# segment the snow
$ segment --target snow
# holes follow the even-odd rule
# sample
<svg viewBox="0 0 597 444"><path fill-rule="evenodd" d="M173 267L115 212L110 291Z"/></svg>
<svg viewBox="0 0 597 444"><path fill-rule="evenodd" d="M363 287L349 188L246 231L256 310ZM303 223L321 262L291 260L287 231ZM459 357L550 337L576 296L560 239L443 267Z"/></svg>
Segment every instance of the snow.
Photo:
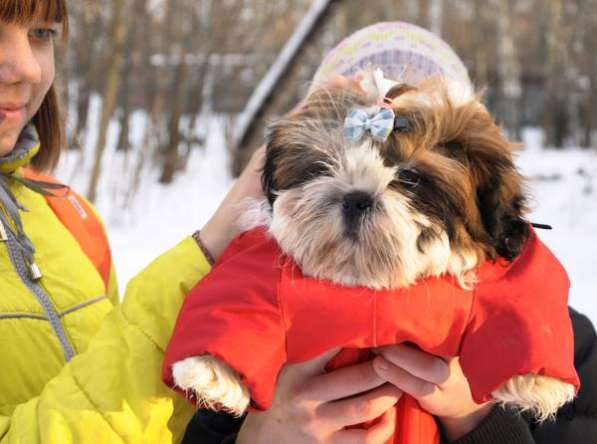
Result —
<svg viewBox="0 0 597 444"><path fill-rule="evenodd" d="M145 167L137 196L129 206L124 206L124 196L137 158L129 159L122 153L115 152L117 128L110 128L110 134L103 164L103 173L100 182L96 207L106 224L118 277L121 295L123 295L127 282L154 259L205 224L233 183L230 173L229 156L224 139L226 118L216 116L209 120L210 133L204 150L196 149L191 154L186 171L176 177L173 185L165 186L158 183L159 171ZM69 152L61 161L55 175L80 192L86 192L91 170L91 156L89 152ZM145 121L136 115L131 126L132 139L139 142ZM92 146L98 134L88 134L85 146Z"/></svg>
<svg viewBox="0 0 597 444"><path fill-rule="evenodd" d="M107 150L97 207L107 224L122 292L127 282L153 259L202 226L209 218L233 182L229 172L229 157L224 138L224 117L214 117L209 122L209 134L205 151L195 150L190 159L187 171L179 175L172 186L163 186L157 183L158 172L148 169L143 176L139 194L131 207L123 208L120 196L129 184L121 179L134 162L112 149ZM542 149L541 131L529 128L524 132L525 148L518 156L517 163L529 180L529 191L533 198L530 221L552 225L553 231L538 230L540 236L562 262L571 277L571 305L589 316L597 324L597 218L597 152L578 149L569 149L562 151ZM70 153L60 165L58 176L71 182L76 190L86 191L90 162L80 163L80 154ZM137 133L141 132L144 120L138 116L132 129L133 139L141 140ZM85 146L90 146L97 135L89 134ZM114 147L116 138L113 127L109 143Z"/></svg>
<svg viewBox="0 0 597 444"><path fill-rule="evenodd" d="M564 151L542 149L542 133L535 129L527 129L524 135L526 149L517 158L517 164L523 173L529 180L530 193L533 198L533 211L530 217L530 221L552 225L554 230L538 230L539 236L552 250L567 270L571 281L570 305L588 316L597 324L597 150L568 149Z"/></svg>

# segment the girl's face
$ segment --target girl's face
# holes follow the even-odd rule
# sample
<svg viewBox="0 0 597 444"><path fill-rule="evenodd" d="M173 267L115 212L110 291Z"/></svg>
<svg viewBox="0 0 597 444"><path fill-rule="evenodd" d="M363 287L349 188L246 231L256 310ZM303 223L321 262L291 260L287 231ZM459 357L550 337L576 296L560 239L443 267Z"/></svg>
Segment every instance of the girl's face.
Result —
<svg viewBox="0 0 597 444"><path fill-rule="evenodd" d="M54 37L58 30L57 24L33 21L27 25L17 24L9 24L0 22L0 156L5 156L12 151L22 130L37 112L54 80L55 73L54 58Z"/></svg>

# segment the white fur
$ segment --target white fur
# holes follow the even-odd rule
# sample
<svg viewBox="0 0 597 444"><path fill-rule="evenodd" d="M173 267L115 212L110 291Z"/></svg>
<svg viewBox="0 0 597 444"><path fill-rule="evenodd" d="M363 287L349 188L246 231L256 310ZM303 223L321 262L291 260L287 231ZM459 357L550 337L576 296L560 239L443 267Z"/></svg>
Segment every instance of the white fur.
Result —
<svg viewBox="0 0 597 444"><path fill-rule="evenodd" d="M477 276L475 270L479 264L479 258L473 251L462 251L460 252L451 252L450 258L446 270L450 274L457 277L460 287L468 290L472 290L477 282Z"/></svg>
<svg viewBox="0 0 597 444"><path fill-rule="evenodd" d="M384 166L383 161L378 151L373 147L371 142L368 141L346 150L342 171L337 171L338 179L356 190L367 191L376 195L381 195L387 188L389 184L394 178L397 170L396 167L388 167Z"/></svg>
<svg viewBox="0 0 597 444"><path fill-rule="evenodd" d="M399 83L394 80L386 78L382 70L378 69L361 71L362 79L360 82L361 89L371 98L376 101L384 98L392 87ZM451 101L455 105L462 105L474 99L474 92L471 82L466 82L458 81L452 78L442 76L438 76L432 80L443 85L442 89L446 91ZM432 103L430 100L428 103Z"/></svg>
<svg viewBox="0 0 597 444"><path fill-rule="evenodd" d="M326 176L311 181L299 188L281 191L274 205L270 232L285 253L293 257L305 275L320 279L326 279L348 286L364 286L375 289L386 289L409 286L424 276L438 276L448 271L451 255L450 245L446 233L436 228L436 235L424 252L419 251L417 244L421 229L433 228L428 218L412 209L408 199L402 194L388 189L388 185L396 176L396 167L386 167L379 153L369 140L354 146L348 147L332 171L332 177ZM358 243L346 237L341 206L343 196L352 191L364 191L372 195L378 207L365 220L361 228Z"/></svg>
<svg viewBox="0 0 597 444"><path fill-rule="evenodd" d="M394 103L398 104L407 108L412 107L420 107L422 106L430 108L434 107L444 102L444 94L447 94L452 105L457 106L465 105L476 99L471 85L462 83L445 77L437 77L427 80L426 82L438 84L436 88L432 88L414 89L405 93L394 99Z"/></svg>
<svg viewBox="0 0 597 444"><path fill-rule="evenodd" d="M362 79L360 82L360 86L364 92L374 100L377 101L384 98L390 89L398 83L395 81L387 78L386 79L382 70L378 68L379 69L362 71Z"/></svg>
<svg viewBox="0 0 597 444"><path fill-rule="evenodd" d="M499 389L493 392L492 395L495 399L505 404L510 404L515 406L523 411L531 411L539 422L554 418L559 408L573 400L575 396L575 389L573 385L566 383L554 378L538 375L530 374L515 377L510 380Z"/></svg>
<svg viewBox="0 0 597 444"><path fill-rule="evenodd" d="M268 227L271 223L272 217L270 205L266 199L260 199L249 198L244 199L243 206L245 209L238 222L238 228L242 231L247 231L260 226Z"/></svg>
<svg viewBox="0 0 597 444"><path fill-rule="evenodd" d="M197 398L198 404L211 408L220 408L239 416L245 412L250 402L250 395L248 390L242 383L239 374L221 361L209 355L191 357L175 363L172 367L173 378L176 385L186 391L192 392Z"/></svg>

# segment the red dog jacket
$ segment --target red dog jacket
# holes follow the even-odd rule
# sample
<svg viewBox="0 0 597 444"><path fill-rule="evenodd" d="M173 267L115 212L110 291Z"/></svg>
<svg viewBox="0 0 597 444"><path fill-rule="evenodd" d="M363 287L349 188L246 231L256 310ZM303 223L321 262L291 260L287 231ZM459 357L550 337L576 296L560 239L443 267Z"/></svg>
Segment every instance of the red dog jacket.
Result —
<svg viewBox="0 0 597 444"><path fill-rule="evenodd" d="M531 373L559 378L578 387L579 383L573 364L573 335L567 308L569 282L566 271L533 231L520 256L511 264L501 261L484 263L477 272L480 281L472 292L460 288L453 277L427 278L408 288L388 291L346 287L306 277L290 257L284 255L275 241L262 229L255 229L238 236L224 253L212 271L199 282L187 296L165 355L163 378L166 384L175 389L171 368L173 364L188 357L209 354L225 362L240 374L252 397L252 409L267 409L271 401L279 372L284 364L304 362L338 346L347 350L332 360L331 367L345 365L368 356L361 349L407 342L437 356L459 356L463 371L469 382L474 399L478 402L491 400L491 393L513 376ZM391 443L427 444L440 441L434 419L421 410L412 398L403 397L398 406L396 434Z"/></svg>

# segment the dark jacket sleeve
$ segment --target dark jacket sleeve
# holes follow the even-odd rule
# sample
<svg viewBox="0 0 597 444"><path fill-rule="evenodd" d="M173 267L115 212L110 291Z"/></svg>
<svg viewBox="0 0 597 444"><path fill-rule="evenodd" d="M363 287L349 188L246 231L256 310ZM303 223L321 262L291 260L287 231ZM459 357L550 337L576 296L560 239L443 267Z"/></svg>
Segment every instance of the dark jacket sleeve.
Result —
<svg viewBox="0 0 597 444"><path fill-rule="evenodd" d="M216 412L204 409L200 409L190 422L183 439L182 444L234 444L238 432L245 417L240 418L236 418L224 412Z"/></svg>
<svg viewBox="0 0 597 444"><path fill-rule="evenodd" d="M509 409L505 409L500 406L495 406L486 418L472 431L463 437L455 441L451 441L450 444L534 444L535 442L530 432L528 423L521 415L514 411ZM449 441L441 441L445 444Z"/></svg>
<svg viewBox="0 0 597 444"><path fill-rule="evenodd" d="M575 366L580 377L581 385L577 398L570 404L561 409L555 421L545 423L541 425L530 423L530 428L537 444L561 443L572 444L597 444L597 343L595 329L588 318L570 308L570 315L573 323L575 347Z"/></svg>

